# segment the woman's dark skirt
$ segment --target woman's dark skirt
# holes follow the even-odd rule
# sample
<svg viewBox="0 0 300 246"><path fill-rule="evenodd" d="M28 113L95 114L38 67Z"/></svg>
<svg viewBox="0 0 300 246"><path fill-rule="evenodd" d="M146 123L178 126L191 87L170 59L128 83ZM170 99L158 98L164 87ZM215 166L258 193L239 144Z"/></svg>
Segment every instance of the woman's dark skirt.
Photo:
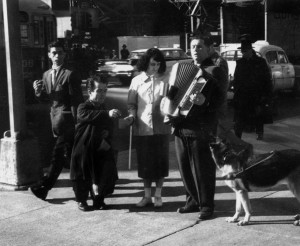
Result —
<svg viewBox="0 0 300 246"><path fill-rule="evenodd" d="M135 143L137 156L138 166L138 177L145 179L151 179L153 180L162 178L168 176L169 172L169 135L165 135L159 134L160 135L142 136L135 136Z"/></svg>

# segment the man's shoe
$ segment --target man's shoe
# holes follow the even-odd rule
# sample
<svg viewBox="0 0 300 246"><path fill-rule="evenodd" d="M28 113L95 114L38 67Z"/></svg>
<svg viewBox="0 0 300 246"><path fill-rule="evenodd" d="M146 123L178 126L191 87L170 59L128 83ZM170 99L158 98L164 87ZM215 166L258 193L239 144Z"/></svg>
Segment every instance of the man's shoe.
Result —
<svg viewBox="0 0 300 246"><path fill-rule="evenodd" d="M157 208L161 208L163 204L162 199L161 197L155 197L154 200L154 207Z"/></svg>
<svg viewBox="0 0 300 246"><path fill-rule="evenodd" d="M184 213L188 213L199 212L199 207L195 205L191 206L186 206L178 208L177 212L182 214Z"/></svg>
<svg viewBox="0 0 300 246"><path fill-rule="evenodd" d="M48 191L49 190L44 187L35 187L37 188L31 187L30 189L33 194L38 198L42 200L45 200L47 196L48 192Z"/></svg>
<svg viewBox="0 0 300 246"><path fill-rule="evenodd" d="M202 209L199 214L199 219L202 220L207 220L211 218L212 218L213 214L213 210L211 209Z"/></svg>
<svg viewBox="0 0 300 246"><path fill-rule="evenodd" d="M144 207L148 205L152 204L152 198L150 197L143 197L141 201L135 205L137 206L135 207L141 207L139 208Z"/></svg>
<svg viewBox="0 0 300 246"><path fill-rule="evenodd" d="M82 211L88 211L89 209L89 207L86 201L82 202L78 202L78 209Z"/></svg>

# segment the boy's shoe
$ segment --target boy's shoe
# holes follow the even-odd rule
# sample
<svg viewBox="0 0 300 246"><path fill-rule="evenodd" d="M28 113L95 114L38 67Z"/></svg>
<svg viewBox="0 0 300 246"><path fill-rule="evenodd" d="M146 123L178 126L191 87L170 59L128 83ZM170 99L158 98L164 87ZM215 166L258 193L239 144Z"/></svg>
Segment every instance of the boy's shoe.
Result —
<svg viewBox="0 0 300 246"><path fill-rule="evenodd" d="M143 197L141 201L135 205L137 206L135 207L144 207L148 205L152 204L152 198L150 197Z"/></svg>
<svg viewBox="0 0 300 246"><path fill-rule="evenodd" d="M30 189L33 194L38 198L42 200L45 200L47 196L48 192L48 188L47 190L46 188L42 186L43 187L31 187Z"/></svg>
<svg viewBox="0 0 300 246"><path fill-rule="evenodd" d="M107 209L107 205L103 202L105 201L99 202L94 201L93 205L93 209L96 210L106 210Z"/></svg>
<svg viewBox="0 0 300 246"><path fill-rule="evenodd" d="M98 195L96 195L95 197L94 195L93 202L93 209L98 210L103 210L107 209L107 205L104 202L104 198L103 198Z"/></svg>

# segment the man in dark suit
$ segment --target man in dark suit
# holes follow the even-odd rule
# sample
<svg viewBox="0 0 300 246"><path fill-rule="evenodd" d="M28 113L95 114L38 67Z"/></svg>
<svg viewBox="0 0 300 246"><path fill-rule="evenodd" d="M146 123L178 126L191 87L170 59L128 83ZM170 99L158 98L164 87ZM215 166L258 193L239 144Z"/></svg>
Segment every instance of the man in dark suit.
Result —
<svg viewBox="0 0 300 246"><path fill-rule="evenodd" d="M53 135L56 140L52 155L49 173L40 183L39 185L31 188L34 195L40 199L45 200L50 189L52 189L65 164L66 160L70 156L73 143L77 108L80 103L83 102L83 97L81 87L81 80L78 74L67 68L64 63L65 53L63 43L56 41L48 45L48 56L52 62L52 68L47 71L43 74L43 79L34 81L33 86L37 98L41 101L49 101L51 104L51 108L50 115Z"/></svg>

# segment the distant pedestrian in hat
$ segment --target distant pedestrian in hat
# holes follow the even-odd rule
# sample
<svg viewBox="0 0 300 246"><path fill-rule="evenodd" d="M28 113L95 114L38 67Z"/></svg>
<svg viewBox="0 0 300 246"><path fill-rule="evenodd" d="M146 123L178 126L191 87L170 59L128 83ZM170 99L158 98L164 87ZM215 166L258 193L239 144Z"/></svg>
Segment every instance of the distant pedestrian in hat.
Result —
<svg viewBox="0 0 300 246"><path fill-rule="evenodd" d="M272 85L271 72L264 58L258 56L254 50L253 50L251 37L249 34L245 34L240 37L241 45L242 58L236 61L236 66L233 83L234 89L234 122L235 120L234 128L236 136L241 139L245 126L250 124L255 126L255 130L257 135L257 140L263 140L264 128L264 116L262 113L263 106L270 105L272 97Z"/></svg>
<svg viewBox="0 0 300 246"><path fill-rule="evenodd" d="M121 59L124 60L128 59L128 58L130 54L129 50L128 50L126 45L124 43L122 46L121 52L120 50L121 55Z"/></svg>

